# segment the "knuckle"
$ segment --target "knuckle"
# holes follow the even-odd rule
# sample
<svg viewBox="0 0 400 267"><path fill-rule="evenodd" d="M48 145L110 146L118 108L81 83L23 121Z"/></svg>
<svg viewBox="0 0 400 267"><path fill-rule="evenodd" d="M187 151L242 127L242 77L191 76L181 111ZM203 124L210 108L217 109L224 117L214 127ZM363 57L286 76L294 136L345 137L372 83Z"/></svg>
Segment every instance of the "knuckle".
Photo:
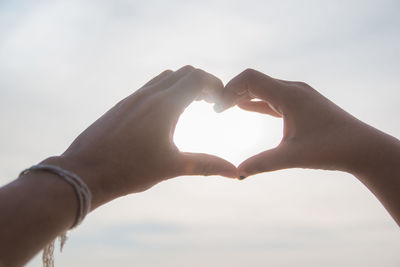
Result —
<svg viewBox="0 0 400 267"><path fill-rule="evenodd" d="M262 78L271 78L271 77L254 69L250 68L247 68L246 70L242 72L242 74L246 79L251 80L258 80Z"/></svg>
<svg viewBox="0 0 400 267"><path fill-rule="evenodd" d="M173 73L173 71L169 69L165 70L160 74L162 75L166 74L164 75L169 74Z"/></svg>
<svg viewBox="0 0 400 267"><path fill-rule="evenodd" d="M316 93L316 90L306 83L304 82L296 82L295 85L295 91L297 91L298 95L303 99L307 99Z"/></svg>
<svg viewBox="0 0 400 267"><path fill-rule="evenodd" d="M195 69L192 65L186 65L182 67L181 70L186 71L191 71Z"/></svg>
<svg viewBox="0 0 400 267"><path fill-rule="evenodd" d="M256 70L249 68L242 72L242 74L243 80L247 82L249 84L260 83L264 83L264 80L269 80L273 79L269 76Z"/></svg>
<svg viewBox="0 0 400 267"><path fill-rule="evenodd" d="M190 75L192 79L197 81L198 82L204 81L207 76L205 71L195 68L197 69L192 70L190 74Z"/></svg>
<svg viewBox="0 0 400 267"><path fill-rule="evenodd" d="M311 88L307 83L300 81L297 81L293 82L293 85L297 87L307 89Z"/></svg>
<svg viewBox="0 0 400 267"><path fill-rule="evenodd" d="M248 78L253 77L256 75L257 71L251 68L247 68L247 69L242 72L242 74L246 77L250 77Z"/></svg>

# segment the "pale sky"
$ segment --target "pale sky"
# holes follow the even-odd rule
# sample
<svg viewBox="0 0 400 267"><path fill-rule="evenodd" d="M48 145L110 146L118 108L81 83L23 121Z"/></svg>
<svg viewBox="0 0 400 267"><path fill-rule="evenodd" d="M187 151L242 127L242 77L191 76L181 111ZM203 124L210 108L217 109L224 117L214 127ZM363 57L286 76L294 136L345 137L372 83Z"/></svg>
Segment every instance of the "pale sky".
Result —
<svg viewBox="0 0 400 267"><path fill-rule="evenodd" d="M187 64L202 68L221 78L225 83L249 66L279 79L305 81L343 108L362 120L400 138L399 114L400 54L400 4L397 0L351 1L286 1L208 1L150 1L106 0L27 1L0 1L0 186L16 177L21 170L49 156L62 153L77 135L114 104L165 69L176 69ZM257 175L241 182L217 177L182 177L159 184L146 192L119 199L93 212L80 227L72 232L62 254L56 254L56 266L162 266L166 267L263 266L381 266L400 267L400 232L398 226L372 194L350 174L334 172L293 169ZM210 105L196 102L182 115L174 140L182 150L207 152L222 156L236 164L253 154L276 145L282 136L282 124L280 120L233 109L221 114L214 113ZM41 267L40 256L26 266Z"/></svg>

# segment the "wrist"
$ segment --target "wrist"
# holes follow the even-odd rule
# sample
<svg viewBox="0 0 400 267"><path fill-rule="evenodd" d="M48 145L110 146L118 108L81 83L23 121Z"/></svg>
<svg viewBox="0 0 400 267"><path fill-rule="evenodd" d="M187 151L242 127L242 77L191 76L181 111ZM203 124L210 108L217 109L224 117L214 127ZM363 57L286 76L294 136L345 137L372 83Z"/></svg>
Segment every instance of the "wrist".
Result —
<svg viewBox="0 0 400 267"><path fill-rule="evenodd" d="M370 127L372 129L369 141L365 143L364 148L359 155L358 163L352 168L351 173L356 177L376 196L396 221L400 226L400 205L398 195L400 191L400 183L399 174L400 170L399 166L400 158L400 141L397 139L374 128Z"/></svg>
<svg viewBox="0 0 400 267"><path fill-rule="evenodd" d="M79 176L79 177L88 187L92 195L91 210L93 210L111 200L112 198L107 192L106 187L101 183L102 179L102 175L100 172L96 172L96 169L68 158L64 156L54 156L44 160L39 164L45 164L54 165L73 173Z"/></svg>
<svg viewBox="0 0 400 267"><path fill-rule="evenodd" d="M73 187L63 180L57 174L46 171L39 170L21 174L19 178L15 180L12 184L22 195L23 201L30 201L29 197L36 199L30 202L30 205L36 204L37 209L41 209L42 212L46 214L53 214L52 220L56 223L62 215L65 225L63 225L63 230L66 226L67 229L73 225L79 208L78 200L74 191ZM25 198L25 194L30 196ZM29 194L25 193L29 190ZM50 201L51 205L47 205Z"/></svg>
<svg viewBox="0 0 400 267"><path fill-rule="evenodd" d="M20 175L19 178L1 188L0 205L1 214L7 214L0 221L0 234L2 243L8 246L2 248L6 250L0 252L0 256L6 265L4 266L21 266L27 262L33 255L52 241L57 236L68 230L75 223L80 205L73 188L56 174L46 171L37 170L27 172ZM24 250L24 253L18 253Z"/></svg>
<svg viewBox="0 0 400 267"><path fill-rule="evenodd" d="M364 135L359 136L351 165L348 168L348 172L359 178L362 177L369 177L375 174L382 174L388 165L395 166L400 162L400 141L394 137L387 134L365 123L360 130Z"/></svg>

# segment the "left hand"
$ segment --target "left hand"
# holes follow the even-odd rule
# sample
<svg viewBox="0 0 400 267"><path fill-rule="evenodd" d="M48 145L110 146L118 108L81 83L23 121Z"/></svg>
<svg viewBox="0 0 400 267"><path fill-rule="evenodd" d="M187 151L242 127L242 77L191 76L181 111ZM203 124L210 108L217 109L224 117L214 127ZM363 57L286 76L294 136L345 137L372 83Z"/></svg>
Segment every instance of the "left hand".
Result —
<svg viewBox="0 0 400 267"><path fill-rule="evenodd" d="M223 88L222 82L214 76L201 70L187 65L175 72L168 70L160 74L134 93L121 101L85 130L60 157L55 157L45 160L44 163L58 165L76 173L87 183L93 194L93 208L122 195L143 191L164 180L181 175L220 175L230 177L237 177L236 166L216 156L205 154L182 152L177 148L173 141L175 127L181 114L189 104L196 99L203 99L212 100Z"/></svg>

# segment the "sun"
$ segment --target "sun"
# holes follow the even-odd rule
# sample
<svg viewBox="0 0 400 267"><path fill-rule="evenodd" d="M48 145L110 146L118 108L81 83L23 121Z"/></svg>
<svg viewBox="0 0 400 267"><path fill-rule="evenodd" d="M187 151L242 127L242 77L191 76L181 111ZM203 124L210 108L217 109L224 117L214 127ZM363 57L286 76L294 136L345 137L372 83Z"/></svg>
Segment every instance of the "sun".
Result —
<svg viewBox="0 0 400 267"><path fill-rule="evenodd" d="M199 152L213 154L230 161L236 165L251 156L267 149L272 148L279 144L282 138L282 119L271 117L267 115L250 112L242 110L237 107L231 108L221 113L217 113L213 110L212 105L202 101L192 103L181 116L177 125L174 137L174 142L181 151L192 152Z"/></svg>

